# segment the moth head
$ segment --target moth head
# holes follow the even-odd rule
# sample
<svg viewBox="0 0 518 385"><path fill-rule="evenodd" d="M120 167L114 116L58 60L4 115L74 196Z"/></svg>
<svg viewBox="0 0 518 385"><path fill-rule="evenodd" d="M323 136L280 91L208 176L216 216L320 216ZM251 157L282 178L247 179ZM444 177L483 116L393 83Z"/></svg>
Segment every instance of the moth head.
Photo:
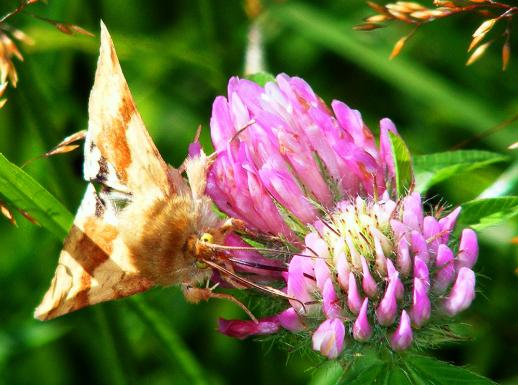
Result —
<svg viewBox="0 0 518 385"><path fill-rule="evenodd" d="M214 243L218 241L211 232L205 232L200 235L193 235L191 239L188 240L189 248L191 252L195 258L195 264L197 268L202 269L207 268L207 265L202 261L205 259L214 260L215 254Z"/></svg>
<svg viewBox="0 0 518 385"><path fill-rule="evenodd" d="M214 241L214 237L211 233L207 233L207 232L202 234L199 240L204 243L213 243Z"/></svg>

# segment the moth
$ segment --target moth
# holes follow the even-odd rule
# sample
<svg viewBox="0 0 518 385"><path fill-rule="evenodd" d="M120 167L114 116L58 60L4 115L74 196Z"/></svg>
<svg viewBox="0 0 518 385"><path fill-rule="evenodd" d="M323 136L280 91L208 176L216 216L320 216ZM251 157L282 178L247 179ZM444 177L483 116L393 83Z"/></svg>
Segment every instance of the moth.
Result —
<svg viewBox="0 0 518 385"><path fill-rule="evenodd" d="M188 180L183 179L181 171L165 163L149 135L138 112L121 69L112 40L105 26L101 22L101 44L94 84L89 99L89 119L84 148L84 176L88 185L71 229L64 243L53 279L41 303L35 310L35 317L41 320L48 320L91 305L132 295L157 286L182 285L187 299L194 302L213 297L231 299L246 310L242 304L228 294L213 292L211 288L198 288L200 284L209 279L214 268L234 286L257 287L234 273L225 256L213 245L222 245L226 235L236 227L236 221L218 219L211 207L211 200L205 195L206 175L211 159L202 152L199 156L187 158L183 165ZM258 286L258 289L285 296L282 292Z"/></svg>

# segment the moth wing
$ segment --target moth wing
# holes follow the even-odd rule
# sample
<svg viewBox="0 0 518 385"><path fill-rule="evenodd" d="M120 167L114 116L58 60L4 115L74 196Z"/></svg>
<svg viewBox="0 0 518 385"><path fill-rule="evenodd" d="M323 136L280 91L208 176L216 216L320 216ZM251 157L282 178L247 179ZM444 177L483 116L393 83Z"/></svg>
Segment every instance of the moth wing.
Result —
<svg viewBox="0 0 518 385"><path fill-rule="evenodd" d="M89 184L71 229L66 239L58 261L58 265L50 286L41 303L35 311L35 317L41 320L47 320L77 310L86 306L135 294L146 290L155 285L152 281L141 275L134 262L131 254L121 237L117 225L117 218L104 205L93 185Z"/></svg>
<svg viewBox="0 0 518 385"><path fill-rule="evenodd" d="M98 194L92 183L89 184L59 258L58 265L49 289L35 312L35 317L42 320L51 319L93 304L134 294L151 288L154 284L150 279L142 275L120 233L119 219L122 212L140 209L135 201L165 199L172 194L186 192L187 186L177 170L166 165L150 137L137 110L122 71L110 36L105 26L101 22L101 44L96 75L89 102L89 123L85 143L84 177L88 181L104 185Z"/></svg>
<svg viewBox="0 0 518 385"><path fill-rule="evenodd" d="M127 194L161 198L175 192L175 185L171 178L169 168L162 158L149 135L139 114L120 66L112 40L104 24L101 21L101 44L94 85L91 92L89 102L89 118L88 129L85 142L85 152L84 175L86 180L101 183L109 188Z"/></svg>

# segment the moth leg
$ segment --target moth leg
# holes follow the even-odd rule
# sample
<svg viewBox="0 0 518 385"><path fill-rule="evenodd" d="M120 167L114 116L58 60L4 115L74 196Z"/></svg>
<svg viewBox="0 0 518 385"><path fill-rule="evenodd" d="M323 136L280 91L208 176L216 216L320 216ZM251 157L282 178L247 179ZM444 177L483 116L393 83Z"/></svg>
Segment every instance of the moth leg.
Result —
<svg viewBox="0 0 518 385"><path fill-rule="evenodd" d="M215 293L213 290L220 284L216 282L215 286L202 288L193 287L184 283L183 288L183 293L185 297L188 302L196 304L202 301L207 301L212 298L222 299L230 301L242 308L245 313L256 323L258 323L257 319L247 307L235 297L229 294L221 293Z"/></svg>

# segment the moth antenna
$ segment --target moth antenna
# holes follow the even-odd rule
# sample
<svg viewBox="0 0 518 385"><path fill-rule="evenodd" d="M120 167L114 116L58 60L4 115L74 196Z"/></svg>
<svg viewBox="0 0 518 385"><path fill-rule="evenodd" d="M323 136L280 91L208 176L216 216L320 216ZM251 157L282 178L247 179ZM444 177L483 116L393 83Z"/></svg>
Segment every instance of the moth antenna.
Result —
<svg viewBox="0 0 518 385"><path fill-rule="evenodd" d="M253 119L251 119L251 120L244 125L244 126L237 130L235 134L233 136L229 141L228 143L230 144L231 143L235 140L236 140L239 135L252 125L256 123L257 122Z"/></svg>
<svg viewBox="0 0 518 385"><path fill-rule="evenodd" d="M228 142L228 144L232 143L235 139L236 140L239 135L249 127L254 124L256 123L256 121L252 119L237 131ZM208 156L207 159L208 164L211 164L216 158L218 154L217 152L214 152Z"/></svg>
<svg viewBox="0 0 518 385"><path fill-rule="evenodd" d="M199 137L200 139L202 129L202 125L200 124L199 124L196 131L193 142L199 142Z"/></svg>
<svg viewBox="0 0 518 385"><path fill-rule="evenodd" d="M293 297L289 296L283 292L279 290L269 286L262 286L255 283L238 275L222 266L221 266L214 262L204 259L201 260L209 266L230 277L240 283L246 286L268 294L280 297L300 303L306 314L306 309L305 304L301 301Z"/></svg>
<svg viewBox="0 0 518 385"><path fill-rule="evenodd" d="M192 143L198 143L199 145L199 139L201 135L202 127L202 126L200 123L198 126L194 137ZM190 154L182 163L178 168L178 172L181 174L183 174L186 170L186 163L190 156ZM212 160L211 158L209 162L209 156L208 161L209 163L213 161ZM203 154L203 149L201 151Z"/></svg>

